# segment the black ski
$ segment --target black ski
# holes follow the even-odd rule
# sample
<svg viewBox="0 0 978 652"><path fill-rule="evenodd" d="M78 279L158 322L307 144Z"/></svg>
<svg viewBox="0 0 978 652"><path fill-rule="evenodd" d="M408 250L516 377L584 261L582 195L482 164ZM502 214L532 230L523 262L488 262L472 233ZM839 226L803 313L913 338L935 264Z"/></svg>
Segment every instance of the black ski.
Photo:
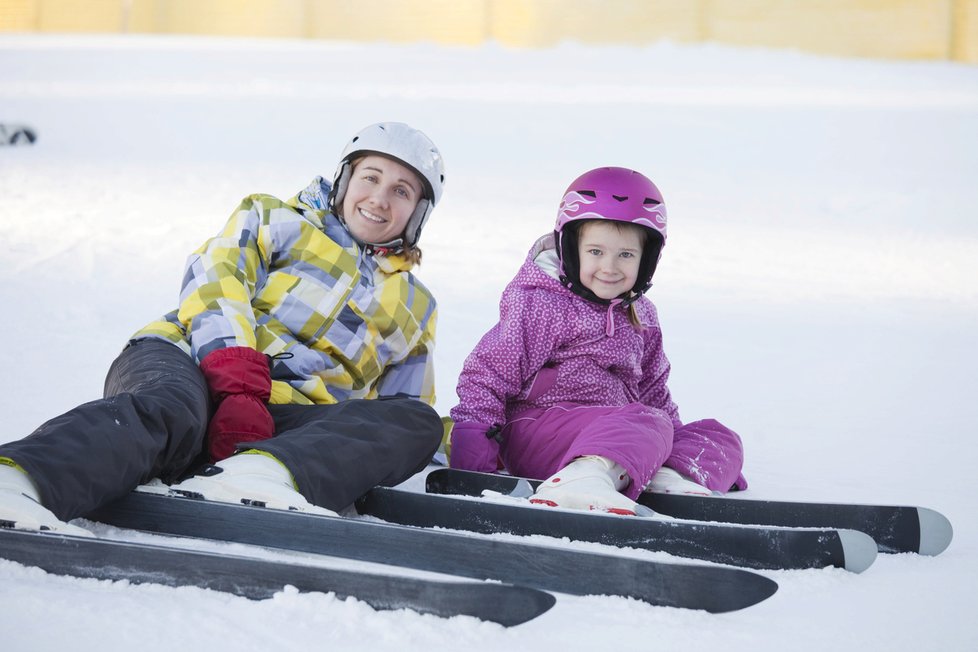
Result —
<svg viewBox="0 0 978 652"><path fill-rule="evenodd" d="M167 534L200 537L356 559L480 579L491 579L517 585L578 595L614 595L632 597L656 605L724 612L748 607L771 596L778 589L775 581L745 570L715 566L669 563L490 539L435 530L420 529L356 518L333 517L140 493L134 493L115 503L91 513L88 518L123 527Z"/></svg>
<svg viewBox="0 0 978 652"><path fill-rule="evenodd" d="M831 528L857 530L866 533L875 540L880 553L912 552L926 555L937 555L947 548L953 536L952 526L946 517L931 509L920 507L752 500L731 497L676 495L644 492L637 501L661 514L689 520L788 527ZM539 481L504 475L478 473L445 468L432 471L427 477L426 490L430 493L481 496L484 489L504 494L525 496L530 494Z"/></svg>
<svg viewBox="0 0 978 652"><path fill-rule="evenodd" d="M151 583L172 586L196 586L254 599L268 598L290 584L301 591L331 592L342 598L353 597L381 610L407 609L444 617L467 615L509 626L520 624L545 612L555 603L554 597L542 591L493 583L449 582L280 562L251 557L212 553L160 545L148 545L115 540L79 537L40 532L0 529L0 558L40 568L52 574L108 580L127 580L134 583Z"/></svg>
<svg viewBox="0 0 978 652"><path fill-rule="evenodd" d="M583 512L438 495L407 492L395 489L375 488L357 502L357 511L391 522L420 527L437 527L486 533L505 532L520 535L542 535L664 552L683 557L759 569L796 569L834 566L860 573L870 566L877 556L876 543L864 533L851 530L778 528L758 526L743 526L661 519L618 516L593 512Z"/></svg>

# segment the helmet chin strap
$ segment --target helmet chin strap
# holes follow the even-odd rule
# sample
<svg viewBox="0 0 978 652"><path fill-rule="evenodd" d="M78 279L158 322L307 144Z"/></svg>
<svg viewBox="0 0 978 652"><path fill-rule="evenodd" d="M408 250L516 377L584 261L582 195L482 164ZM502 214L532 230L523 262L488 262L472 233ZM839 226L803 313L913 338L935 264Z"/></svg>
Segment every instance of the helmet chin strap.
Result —
<svg viewBox="0 0 978 652"><path fill-rule="evenodd" d="M369 255L376 255L385 256L398 254L403 252L404 248L402 244L403 240L399 239L383 245L370 243L362 242L354 238L363 247L365 252Z"/></svg>
<svg viewBox="0 0 978 652"><path fill-rule="evenodd" d="M569 290L575 294L591 302L603 305L620 305L626 308L644 294L638 292L633 288L611 299L604 299L598 296L591 290L585 286L579 280L570 278L566 273L561 273L559 279L562 284Z"/></svg>
<svg viewBox="0 0 978 652"><path fill-rule="evenodd" d="M340 211L333 209L334 213L354 241L362 247L368 255L388 255L401 253L404 249L404 238L399 238L383 243L373 243L362 240L352 233Z"/></svg>

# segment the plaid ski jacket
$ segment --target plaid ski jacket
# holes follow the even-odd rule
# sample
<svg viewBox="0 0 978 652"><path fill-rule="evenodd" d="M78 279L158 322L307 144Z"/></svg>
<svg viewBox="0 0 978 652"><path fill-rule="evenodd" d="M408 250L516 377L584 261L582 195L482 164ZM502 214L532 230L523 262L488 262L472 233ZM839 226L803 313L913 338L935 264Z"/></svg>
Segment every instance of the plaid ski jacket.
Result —
<svg viewBox="0 0 978 652"><path fill-rule="evenodd" d="M287 202L260 193L244 199L218 236L209 240L188 258L178 309L141 329L132 338L154 337L169 340L199 361L215 349L247 345L273 358L271 403L326 404L350 399L402 395L434 404L433 352L436 308L435 299L410 271L412 265L405 257L367 255L333 214L327 210L326 197L331 185L319 176L304 190Z"/></svg>

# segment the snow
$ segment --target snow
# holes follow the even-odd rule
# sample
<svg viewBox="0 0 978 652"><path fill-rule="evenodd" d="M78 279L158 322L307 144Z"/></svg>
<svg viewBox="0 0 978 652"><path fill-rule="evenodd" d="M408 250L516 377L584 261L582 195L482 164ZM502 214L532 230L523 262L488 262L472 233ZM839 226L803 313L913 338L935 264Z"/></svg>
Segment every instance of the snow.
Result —
<svg viewBox="0 0 978 652"><path fill-rule="evenodd" d="M40 138L33 147L0 147L0 297L4 306L5 371L0 378L1 442L23 437L49 417L100 395L105 370L131 332L175 306L185 256L219 228L241 197L256 191L289 197L317 174L329 175L348 136L370 122L400 119L422 128L441 146L448 166L447 193L425 232L421 277L439 298L438 410L448 413L461 360L494 319L498 296L536 236L551 228L560 194L569 181L592 166L621 164L645 171L663 189L671 218L669 238L651 295L659 307L673 370L671 387L685 419L717 417L744 436L749 497L923 505L945 513L956 527L952 546L941 556L883 555L860 576L837 570L762 572L780 583L778 594L753 608L723 615L656 607L621 598L560 596L554 610L512 630L468 618L444 619L407 612L377 612L359 602L287 591L261 603L203 590L61 578L0 560L0 630L8 650L170 650L176 646L219 651L320 648L383 650L451 648L471 650L640 648L753 650L978 650L973 595L978 576L974 491L969 478L978 454L978 182L978 68L956 64L835 59L790 52L713 46L587 47L570 43L543 51L405 45L139 37L89 37L0 35L0 122L34 126Z"/></svg>

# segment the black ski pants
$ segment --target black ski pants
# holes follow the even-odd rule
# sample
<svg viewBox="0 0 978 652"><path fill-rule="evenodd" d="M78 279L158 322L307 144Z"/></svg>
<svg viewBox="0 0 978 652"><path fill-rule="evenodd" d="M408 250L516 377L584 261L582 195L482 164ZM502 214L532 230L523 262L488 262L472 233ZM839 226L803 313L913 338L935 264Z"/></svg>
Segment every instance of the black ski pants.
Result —
<svg viewBox="0 0 978 652"><path fill-rule="evenodd" d="M0 445L0 457L8 457L25 469L37 485L43 504L62 520L83 516L99 506L123 497L135 487L157 477L171 484L205 462L206 427L212 410L205 381L197 365L178 347L158 339L132 341L110 367L105 383L104 398L87 403L47 422L26 438ZM265 450L287 465L301 492L311 503L335 510L342 510L375 485L394 486L424 469L441 440L442 425L436 411L422 402L406 398L388 398L372 400L353 400L332 405L269 405L276 427L275 438L238 447Z"/></svg>

